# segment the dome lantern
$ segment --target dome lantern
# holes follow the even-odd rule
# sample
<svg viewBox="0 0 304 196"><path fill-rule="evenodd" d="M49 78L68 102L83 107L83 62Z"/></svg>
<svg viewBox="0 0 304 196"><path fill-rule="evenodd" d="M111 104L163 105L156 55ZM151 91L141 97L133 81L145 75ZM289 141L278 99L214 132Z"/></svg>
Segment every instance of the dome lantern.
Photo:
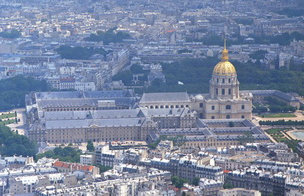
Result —
<svg viewBox="0 0 304 196"><path fill-rule="evenodd" d="M226 39L224 42L224 48L222 52L222 58L220 62L215 66L213 71L213 75L224 76L235 76L236 74L236 70L232 63L227 60L229 60L228 51L226 47Z"/></svg>

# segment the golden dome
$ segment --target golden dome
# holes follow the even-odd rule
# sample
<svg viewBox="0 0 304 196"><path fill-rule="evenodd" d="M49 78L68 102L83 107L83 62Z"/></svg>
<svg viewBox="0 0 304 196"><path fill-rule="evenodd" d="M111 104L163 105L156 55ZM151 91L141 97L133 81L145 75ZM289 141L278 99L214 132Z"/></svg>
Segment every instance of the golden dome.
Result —
<svg viewBox="0 0 304 196"><path fill-rule="evenodd" d="M213 74L216 75L223 76L227 76L236 75L236 71L234 66L233 65L233 64L228 61L222 61L218 63L215 67L213 71Z"/></svg>
<svg viewBox="0 0 304 196"><path fill-rule="evenodd" d="M236 70L233 64L228 61L229 59L228 54L228 50L226 48L226 42L225 42L223 51L222 52L222 60L215 66L213 71L213 75L226 76L236 75Z"/></svg>

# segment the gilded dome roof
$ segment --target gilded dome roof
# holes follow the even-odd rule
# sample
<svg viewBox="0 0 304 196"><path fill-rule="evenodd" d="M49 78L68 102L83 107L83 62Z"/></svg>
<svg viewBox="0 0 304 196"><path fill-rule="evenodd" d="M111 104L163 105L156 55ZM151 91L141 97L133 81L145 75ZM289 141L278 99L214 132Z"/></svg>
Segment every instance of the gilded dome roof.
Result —
<svg viewBox="0 0 304 196"><path fill-rule="evenodd" d="M228 54L228 50L226 48L226 43L222 52L222 60L215 66L213 71L213 75L226 76L236 75L236 70L233 64L228 61L229 59Z"/></svg>
<svg viewBox="0 0 304 196"><path fill-rule="evenodd" d="M218 63L214 68L213 73L214 75L225 76L236 75L236 70L232 63L231 63L228 61L222 61Z"/></svg>

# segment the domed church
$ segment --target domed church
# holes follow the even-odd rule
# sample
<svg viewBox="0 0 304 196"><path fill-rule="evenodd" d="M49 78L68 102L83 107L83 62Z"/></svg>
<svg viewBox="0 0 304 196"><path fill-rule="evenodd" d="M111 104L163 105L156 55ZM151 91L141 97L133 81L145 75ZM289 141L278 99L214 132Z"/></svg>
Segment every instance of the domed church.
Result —
<svg viewBox="0 0 304 196"><path fill-rule="evenodd" d="M253 97L251 93L247 91L239 91L239 83L236 70L233 64L229 60L228 51L226 48L226 42L225 42L221 60L214 68L211 79L209 83L209 93L205 94L191 95L190 96L185 92L149 93L144 93L138 105L143 108L156 109L168 109L179 108L177 109L189 108L197 113L198 117L204 119L252 119L252 99Z"/></svg>
<svg viewBox="0 0 304 196"><path fill-rule="evenodd" d="M194 108L199 114L199 118L212 119L231 119L229 118L238 119L243 118L247 119L251 119L252 115L252 94L247 92L243 92L243 93L239 91L239 82L237 78L237 73L235 68L233 64L229 60L228 51L226 48L226 42L225 40L224 48L222 52L222 58L220 62L215 66L213 72L212 77L209 83L209 94L205 95L199 95L195 96L195 101Z"/></svg>

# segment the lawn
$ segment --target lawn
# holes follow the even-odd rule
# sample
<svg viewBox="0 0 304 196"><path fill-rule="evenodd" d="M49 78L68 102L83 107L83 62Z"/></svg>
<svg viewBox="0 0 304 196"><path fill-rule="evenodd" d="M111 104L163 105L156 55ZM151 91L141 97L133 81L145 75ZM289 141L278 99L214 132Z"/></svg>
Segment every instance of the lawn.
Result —
<svg viewBox="0 0 304 196"><path fill-rule="evenodd" d="M270 129L266 130L267 133L271 135L281 134L281 131L284 131L281 129L277 129L273 128L275 129Z"/></svg>
<svg viewBox="0 0 304 196"><path fill-rule="evenodd" d="M282 142L286 143L289 142L289 138L285 137L282 132L285 132L291 129L284 129L276 128L272 128L274 129L270 129L266 130L267 133L273 137L273 139L274 139L278 142Z"/></svg>
<svg viewBox="0 0 304 196"><path fill-rule="evenodd" d="M0 125L6 125L11 124L16 122L16 120L15 119L12 119L8 120L0 121Z"/></svg>
<svg viewBox="0 0 304 196"><path fill-rule="evenodd" d="M259 115L263 118L287 118L296 117L296 115L292 113L271 113L267 114L265 114Z"/></svg>
<svg viewBox="0 0 304 196"><path fill-rule="evenodd" d="M0 119L3 119L15 117L15 113L4 113L0 115Z"/></svg>
<svg viewBox="0 0 304 196"><path fill-rule="evenodd" d="M265 131L270 135L278 142L286 142L284 141L289 140L281 133L285 130L281 129L270 129Z"/></svg>

